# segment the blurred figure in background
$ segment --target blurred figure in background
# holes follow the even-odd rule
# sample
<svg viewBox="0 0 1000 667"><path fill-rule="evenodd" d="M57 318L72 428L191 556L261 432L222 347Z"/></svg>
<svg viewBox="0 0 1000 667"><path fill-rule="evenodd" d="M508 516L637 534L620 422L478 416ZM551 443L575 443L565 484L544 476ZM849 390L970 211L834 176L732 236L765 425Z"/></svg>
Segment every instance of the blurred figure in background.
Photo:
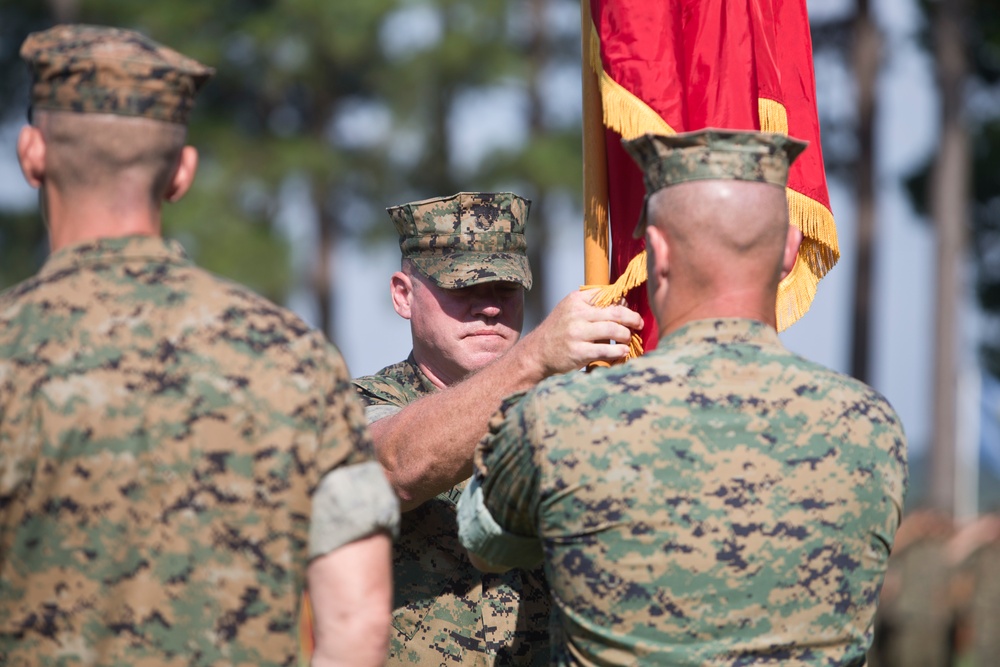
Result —
<svg viewBox="0 0 1000 667"><path fill-rule="evenodd" d="M897 533L880 599L875 628L875 639L869 656L872 667L948 667L953 661L953 608L949 583L950 569L947 552L948 543L956 529L951 517L932 510L920 510L906 514Z"/></svg>
<svg viewBox="0 0 1000 667"><path fill-rule="evenodd" d="M948 541L947 554L951 572L951 597L955 615L956 637L956 653L965 659L967 667L989 667L1000 663L1000 514L994 512L984 514L960 527Z"/></svg>

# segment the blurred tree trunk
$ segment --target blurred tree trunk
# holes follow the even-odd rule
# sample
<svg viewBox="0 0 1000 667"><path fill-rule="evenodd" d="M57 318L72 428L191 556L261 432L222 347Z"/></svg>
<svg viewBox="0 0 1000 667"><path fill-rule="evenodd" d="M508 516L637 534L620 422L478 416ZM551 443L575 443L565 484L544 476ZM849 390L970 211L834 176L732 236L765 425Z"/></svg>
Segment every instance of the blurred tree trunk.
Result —
<svg viewBox="0 0 1000 667"><path fill-rule="evenodd" d="M322 169L314 169L309 176L310 182L311 205L315 211L316 237L317 241L310 284L317 308L317 328L332 340L335 336L333 316L337 291L334 257L338 239L342 237L343 230L336 200L336 190L332 184L334 180ZM303 111L303 131L319 145L323 145L327 126L334 112L340 91L336 75L330 77L311 92L311 102ZM324 56L322 68L325 72L336 72L336 63Z"/></svg>
<svg viewBox="0 0 1000 667"><path fill-rule="evenodd" d="M323 183L313 182L312 204L315 208L318 230L311 284L312 291L316 301L318 320L315 325L332 339L334 334L333 323L334 299L335 294L333 260L338 233L338 222L326 200L328 190Z"/></svg>
<svg viewBox="0 0 1000 667"><path fill-rule="evenodd" d="M875 216L874 121L876 110L876 81L880 64L881 37L871 15L868 0L859 0L854 28L853 51L853 63L857 88L858 114L857 136L859 147L855 174L856 182L856 276L854 290L854 310L851 347L851 374L860 381L869 382L871 370L869 360L871 333L873 254L875 239Z"/></svg>
<svg viewBox="0 0 1000 667"><path fill-rule="evenodd" d="M429 121L429 135L430 139L424 168L417 172L424 175L422 185L430 192L437 193L429 196L447 196L462 190L477 189L457 186L451 170L452 134L449 129L449 119L455 104L457 93L457 86L443 77L438 77L436 95L432 97Z"/></svg>
<svg viewBox="0 0 1000 667"><path fill-rule="evenodd" d="M962 30L968 13L965 0L949 0L937 3L934 38L938 85L942 111L940 140L932 170L930 189L930 208L937 231L937 283L935 320L934 401L933 437L931 456L931 500L935 508L951 514L955 509L955 490L958 377L958 335L959 305L963 299L961 275L969 211L971 151L968 132L963 115L968 64Z"/></svg>

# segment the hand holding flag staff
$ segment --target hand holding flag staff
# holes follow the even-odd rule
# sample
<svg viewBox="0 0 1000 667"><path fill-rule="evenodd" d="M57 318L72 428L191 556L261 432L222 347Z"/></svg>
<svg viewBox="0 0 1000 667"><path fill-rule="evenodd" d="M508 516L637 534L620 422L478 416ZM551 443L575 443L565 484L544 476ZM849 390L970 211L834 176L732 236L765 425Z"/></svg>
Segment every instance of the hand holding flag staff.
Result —
<svg viewBox="0 0 1000 667"><path fill-rule="evenodd" d="M840 258L835 223L830 207L820 141L810 32L805 0L748 0L736 3L725 0L680 1L620 0L582 0L585 248L585 279L587 287L602 286L594 302L608 304L624 297L646 320L640 339L633 337L632 356L656 345L657 329L643 290L632 290L646 278L644 240L631 237L645 197L641 174L619 143L648 133L667 135L706 128L749 129L786 134L811 144L790 170L787 192L791 222L804 233L794 270L778 285L777 314L778 331L786 329L808 311L820 280Z"/></svg>

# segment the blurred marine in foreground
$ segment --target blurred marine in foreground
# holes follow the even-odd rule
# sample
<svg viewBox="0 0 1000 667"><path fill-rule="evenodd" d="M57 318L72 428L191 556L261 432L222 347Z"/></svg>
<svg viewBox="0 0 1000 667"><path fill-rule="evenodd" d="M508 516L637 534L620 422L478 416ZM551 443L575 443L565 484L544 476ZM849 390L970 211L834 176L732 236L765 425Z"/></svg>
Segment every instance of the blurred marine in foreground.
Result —
<svg viewBox="0 0 1000 667"><path fill-rule="evenodd" d="M60 26L28 37L21 50L32 71L31 124L21 131L16 150L27 182L38 189L52 254L37 275L0 295L0 663L12 666L45 664L162 665L294 665L297 648L295 624L307 566L317 614L317 664L374 665L384 661L388 631L390 535L399 519L396 499L371 454L371 443L339 352L299 319L248 290L196 268L177 245L161 240L161 203L180 200L194 180L198 152L185 144L187 120L197 92L213 71L135 32L92 26Z"/></svg>
<svg viewBox="0 0 1000 667"><path fill-rule="evenodd" d="M625 144L645 175L647 197L643 219L648 257L648 294L662 334L657 350L619 367L547 380L527 394L507 400L475 454L475 473L459 503L460 536L481 568L498 570L544 563L560 628L553 648L555 665L714 664L861 665L871 641L876 604L900 516L906 480L905 440L900 421L888 402L868 386L785 351L775 331L775 297L780 279L792 269L802 234L789 224L785 189L788 167L805 145L782 135L710 130L671 137L647 135Z"/></svg>

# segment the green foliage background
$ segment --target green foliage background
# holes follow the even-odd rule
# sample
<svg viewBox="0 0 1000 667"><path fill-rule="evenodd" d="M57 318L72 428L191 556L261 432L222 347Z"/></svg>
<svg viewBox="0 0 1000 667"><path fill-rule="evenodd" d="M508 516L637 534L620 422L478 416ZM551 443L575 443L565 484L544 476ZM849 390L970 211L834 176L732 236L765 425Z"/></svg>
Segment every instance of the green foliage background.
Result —
<svg viewBox="0 0 1000 667"><path fill-rule="evenodd" d="M532 199L533 265L537 267L546 245L545 197L565 193L578 200L581 176L579 120L549 122L540 73L554 66L579 67L579 30L551 30L545 16L560 5L578 14L578 3L568 0L221 0L208 3L194 0L0 0L0 92L4 100L0 121L18 123L26 110L28 76L16 52L27 33L62 22L96 23L136 29L218 70L199 98L188 135L201 154L200 172L189 195L165 211L165 234L180 239L200 265L249 285L275 301L284 302L296 273L309 275L320 310L320 325L330 332L330 302L336 293L328 263L333 246L344 237L385 238L394 233L383 210L387 205L464 190L514 189ZM452 118L458 99L501 85L524 93L527 140L509 142L485 158L473 171L458 169ZM46 254L44 230L35 211L0 210L0 289L36 271ZM291 267L288 242L275 224L290 182L308 197L318 241L311 268ZM337 122L350 108L388 119L381 136L372 141L346 141L337 132ZM544 267L535 280L544 282ZM580 105L578 99L558 103Z"/></svg>

